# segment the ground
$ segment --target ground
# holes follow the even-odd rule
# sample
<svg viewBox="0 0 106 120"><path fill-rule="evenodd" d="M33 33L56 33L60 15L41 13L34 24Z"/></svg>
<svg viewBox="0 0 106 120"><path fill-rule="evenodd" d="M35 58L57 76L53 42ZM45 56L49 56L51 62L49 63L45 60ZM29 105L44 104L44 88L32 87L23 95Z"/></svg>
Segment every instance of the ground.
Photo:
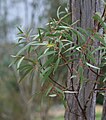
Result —
<svg viewBox="0 0 106 120"><path fill-rule="evenodd" d="M63 118L64 114L64 107L60 106L56 106L58 107L52 107L49 111L49 115L50 115L52 120L64 120L64 116ZM102 110L102 106L101 105L97 105L96 108L96 120L100 120L101 118Z"/></svg>

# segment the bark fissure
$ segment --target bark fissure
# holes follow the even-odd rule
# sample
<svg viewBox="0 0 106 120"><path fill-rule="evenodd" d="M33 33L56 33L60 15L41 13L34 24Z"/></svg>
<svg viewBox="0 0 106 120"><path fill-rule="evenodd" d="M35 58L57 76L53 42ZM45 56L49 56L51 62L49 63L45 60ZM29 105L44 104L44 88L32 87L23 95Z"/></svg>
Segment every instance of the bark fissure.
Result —
<svg viewBox="0 0 106 120"><path fill-rule="evenodd" d="M74 62L72 62L71 65L68 66L69 69L70 67L68 74L69 72L69 75L67 81L67 85L66 83L68 89L75 91L75 90L79 91L79 93L71 94L72 95L68 94L66 95L66 99L68 104L68 108L70 108L75 114L71 113L69 110L65 112L65 120L95 120L95 113L96 95L96 90L95 92L96 87L96 83L98 79L99 75L100 76L102 75L97 71L95 71L90 68L85 68L84 73L85 78L85 82L83 84L82 88L79 87L80 83L79 84L75 84L80 80L74 79L70 79L70 75L74 75L74 68L76 68L76 63ZM85 29L90 28L95 28L95 22L92 17L96 13L94 12L100 11L101 13L100 5L101 7L101 2L96 0L70 0L70 9L72 13L72 21L74 22L78 20L80 20L79 21L75 27L81 27ZM95 42L94 44L95 48L98 44L98 42ZM98 65L99 58L97 57L96 59ZM78 41L75 37L76 44L78 44ZM71 53L73 52L75 51L71 51ZM97 52L96 55L98 54ZM77 57L79 56L74 56ZM66 113L69 112L68 114ZM71 59L73 59L72 57ZM90 60L89 62L91 62ZM70 70L71 68L71 72ZM71 85L71 89L70 87Z"/></svg>

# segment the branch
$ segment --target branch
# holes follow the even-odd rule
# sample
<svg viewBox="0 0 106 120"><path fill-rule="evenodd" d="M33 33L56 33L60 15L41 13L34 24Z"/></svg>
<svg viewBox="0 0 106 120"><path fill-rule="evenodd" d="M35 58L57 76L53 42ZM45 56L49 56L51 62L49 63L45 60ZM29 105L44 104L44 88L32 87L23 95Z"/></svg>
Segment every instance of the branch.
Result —
<svg viewBox="0 0 106 120"><path fill-rule="evenodd" d="M76 99L80 109L81 109L82 112L85 118L85 120L87 120L85 113L85 111L82 107L77 95L77 93L73 93ZM72 63L72 67L71 69L70 67L67 63L66 65L72 75L73 71L73 69L72 68L73 68L73 64ZM62 53L59 54L63 57L62 58L66 64L67 60L65 58L62 54ZM72 91L76 91L74 89L73 80L71 78L72 87Z"/></svg>

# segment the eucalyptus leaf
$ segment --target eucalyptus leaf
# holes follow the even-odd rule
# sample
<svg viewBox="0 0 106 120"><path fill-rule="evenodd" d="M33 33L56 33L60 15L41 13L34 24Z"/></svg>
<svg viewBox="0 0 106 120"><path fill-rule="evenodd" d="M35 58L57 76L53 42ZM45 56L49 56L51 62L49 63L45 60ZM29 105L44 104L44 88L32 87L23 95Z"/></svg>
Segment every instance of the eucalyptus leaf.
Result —
<svg viewBox="0 0 106 120"><path fill-rule="evenodd" d="M59 17L60 13L60 10L61 6L59 6L57 10L57 18L60 19L60 15Z"/></svg>
<svg viewBox="0 0 106 120"><path fill-rule="evenodd" d="M24 57L23 55L22 59L21 57L17 64L17 68L19 68L22 61L23 61Z"/></svg>
<svg viewBox="0 0 106 120"><path fill-rule="evenodd" d="M59 56L54 66L54 71L52 72L55 72L56 71L58 67L60 62L60 59Z"/></svg>
<svg viewBox="0 0 106 120"><path fill-rule="evenodd" d="M95 69L100 70L100 68L91 64L86 62L86 65L90 67Z"/></svg>
<svg viewBox="0 0 106 120"><path fill-rule="evenodd" d="M40 55L42 56L39 56L38 60L46 56L51 55L57 52L55 51L50 51L46 52L47 53Z"/></svg>
<svg viewBox="0 0 106 120"><path fill-rule="evenodd" d="M50 86L46 93L46 96L48 96L48 95L52 89L53 87L54 86Z"/></svg>
<svg viewBox="0 0 106 120"><path fill-rule="evenodd" d="M67 91L69 90L63 92L66 94L74 94L79 92L77 91Z"/></svg>
<svg viewBox="0 0 106 120"><path fill-rule="evenodd" d="M56 97L58 95L56 94L50 94L49 97Z"/></svg>
<svg viewBox="0 0 106 120"><path fill-rule="evenodd" d="M30 73L33 69L34 68L30 68L26 69L26 70L23 76L22 75L18 82L20 83L23 79L24 80L25 77L29 74L30 74Z"/></svg>

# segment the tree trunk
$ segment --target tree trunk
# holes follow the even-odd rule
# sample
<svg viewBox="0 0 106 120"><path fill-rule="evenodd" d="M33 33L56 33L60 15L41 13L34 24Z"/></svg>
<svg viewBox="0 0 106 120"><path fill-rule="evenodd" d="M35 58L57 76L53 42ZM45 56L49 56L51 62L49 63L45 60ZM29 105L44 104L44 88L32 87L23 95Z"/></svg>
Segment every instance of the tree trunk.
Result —
<svg viewBox="0 0 106 120"><path fill-rule="evenodd" d="M84 73L84 74L86 77L86 82L84 82L82 88L79 92L78 96L77 98L75 94L66 94L66 98L68 107L67 108L65 112L65 120L95 120L95 113L96 97L96 93L92 93L92 94L90 98L92 99L88 100L94 85L94 81L96 81L96 77L92 72L85 68ZM76 26L81 27L85 29L89 28L93 28L95 27L95 23L93 19L91 18L94 16L95 12L102 12L103 7L100 1L101 0L70 0L70 10L72 13L72 22L79 20L79 21ZM70 86L72 86L72 82L71 81L73 81L74 87L75 88L73 89L77 89L79 84L75 84L78 83L78 80L75 79L73 80L72 79L70 80L70 71L68 77L67 82L67 87L71 89L69 90L71 90L74 88L70 88ZM71 64L70 67L72 68L76 68L76 63L73 63L73 67ZM95 42L94 45L95 47L99 44ZM99 61L99 59L98 57L96 59L98 64ZM85 107L86 102L87 102L87 106ZM73 74L75 73L71 73L71 77ZM99 55L95 55L97 56ZM78 57L77 55L76 57Z"/></svg>
<svg viewBox="0 0 106 120"><path fill-rule="evenodd" d="M7 21L8 17L7 19L8 15L8 7L7 3L9 3L5 0L4 1L4 23L3 27L4 31L3 30L4 34L4 38L6 43L8 36L8 32L7 26L8 22Z"/></svg>
<svg viewBox="0 0 106 120"><path fill-rule="evenodd" d="M106 120L106 90L105 93L104 98L103 107L102 116L102 120Z"/></svg>
<svg viewBox="0 0 106 120"><path fill-rule="evenodd" d="M28 4L28 0L24 0L24 5L25 9L24 7L25 14L25 18L24 16L25 22L25 27L28 28L29 18L28 20L29 16L29 13L28 15L29 11Z"/></svg>
<svg viewBox="0 0 106 120"><path fill-rule="evenodd" d="M103 105L102 118L101 120L106 120L106 89L105 91L104 98ZM106 67L105 65L102 71L103 71L103 74L105 74ZM104 17L106 23L106 4L105 6L105 16ZM104 84L105 86L103 87L106 87L106 81ZM106 3L106 0L105 1Z"/></svg>

